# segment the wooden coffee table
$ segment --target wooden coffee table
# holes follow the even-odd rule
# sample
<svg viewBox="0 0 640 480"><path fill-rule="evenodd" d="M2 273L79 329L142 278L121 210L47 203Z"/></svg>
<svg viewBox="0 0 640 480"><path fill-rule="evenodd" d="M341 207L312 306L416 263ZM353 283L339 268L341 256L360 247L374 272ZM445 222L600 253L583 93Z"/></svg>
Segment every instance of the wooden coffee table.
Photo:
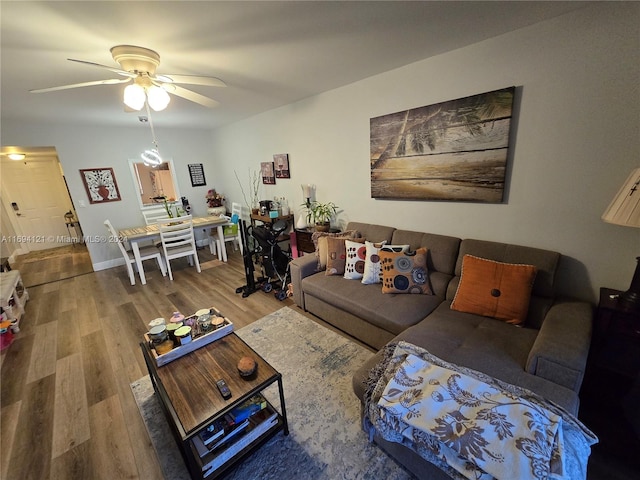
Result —
<svg viewBox="0 0 640 480"><path fill-rule="evenodd" d="M145 341L141 343L142 352L154 387L176 440L192 478L197 479L212 479L221 475L241 459L281 430L288 436L288 428L281 374L276 370L241 339L234 332L198 349L163 366L157 367L149 346ZM277 422L270 428L222 465L213 470L205 465L219 453L212 453L201 459L193 442L194 437L216 419L223 416L236 406L276 382L278 386L280 402L280 409ZM237 361L244 356L250 356L257 361L257 372L247 380L240 376L237 369ZM224 401L215 384L218 379L224 379L231 391L232 397Z"/></svg>

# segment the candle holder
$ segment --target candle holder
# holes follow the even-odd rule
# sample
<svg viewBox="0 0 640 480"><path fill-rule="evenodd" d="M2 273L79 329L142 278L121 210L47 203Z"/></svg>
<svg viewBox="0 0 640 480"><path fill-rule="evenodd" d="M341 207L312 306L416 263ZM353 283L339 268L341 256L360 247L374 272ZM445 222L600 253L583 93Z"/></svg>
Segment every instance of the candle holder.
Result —
<svg viewBox="0 0 640 480"><path fill-rule="evenodd" d="M313 201L315 201L315 192L316 188L315 184L302 184L301 186L303 194L304 203L301 205L306 209L306 213L303 213L298 216L298 220L296 223L296 228L303 229L308 226L307 220L309 212L311 206Z"/></svg>
<svg viewBox="0 0 640 480"><path fill-rule="evenodd" d="M305 203L307 207L308 208L311 204L313 200L314 198L315 200L315 192L316 188L315 184L302 184L303 198L305 199Z"/></svg>

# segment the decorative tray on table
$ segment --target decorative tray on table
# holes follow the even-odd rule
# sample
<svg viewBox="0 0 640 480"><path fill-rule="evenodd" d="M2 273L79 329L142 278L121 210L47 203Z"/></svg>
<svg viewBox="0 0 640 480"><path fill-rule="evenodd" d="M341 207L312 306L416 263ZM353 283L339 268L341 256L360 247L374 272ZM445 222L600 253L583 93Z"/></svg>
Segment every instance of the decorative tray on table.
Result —
<svg viewBox="0 0 640 480"><path fill-rule="evenodd" d="M158 354L147 333L144 334L144 339L150 347L151 353L158 367L162 366L202 347L233 332L234 328L233 323L223 315L214 306L210 310L212 316L223 318L223 323L216 327L211 327L211 330L205 332L200 330L197 320L197 315L195 314L185 318L183 323L192 327L192 340L188 343L173 347L173 349L163 354Z"/></svg>

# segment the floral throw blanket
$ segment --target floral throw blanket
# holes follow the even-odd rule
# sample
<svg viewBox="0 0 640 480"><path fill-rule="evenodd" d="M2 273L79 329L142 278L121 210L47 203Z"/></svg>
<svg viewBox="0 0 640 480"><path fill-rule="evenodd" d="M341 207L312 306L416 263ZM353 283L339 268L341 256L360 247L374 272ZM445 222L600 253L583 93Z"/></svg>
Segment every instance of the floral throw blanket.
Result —
<svg viewBox="0 0 640 480"><path fill-rule="evenodd" d="M564 409L523 388L501 382L485 374L445 362L417 346L404 342L386 346L385 357L371 372L365 400L364 423L371 436L376 432L388 441L402 443L442 469L453 478L481 480L498 479L585 479L590 447L597 442L596 436Z"/></svg>

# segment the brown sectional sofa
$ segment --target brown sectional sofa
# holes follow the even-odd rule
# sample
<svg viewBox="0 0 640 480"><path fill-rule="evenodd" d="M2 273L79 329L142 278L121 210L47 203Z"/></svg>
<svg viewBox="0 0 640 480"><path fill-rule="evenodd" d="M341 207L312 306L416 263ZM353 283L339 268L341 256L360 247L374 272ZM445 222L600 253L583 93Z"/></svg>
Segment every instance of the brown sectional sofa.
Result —
<svg viewBox="0 0 640 480"><path fill-rule="evenodd" d="M409 244L412 250L423 246L429 248L428 261L429 278L435 295L382 294L380 284L370 285L317 271L315 255L306 255L290 262L295 303L300 307L376 349L392 341L403 340L416 344L446 361L483 372L503 381L524 387L576 414L579 406L578 394L583 378L591 337L593 307L589 303L560 297L556 283L556 270L561 257L559 253L529 247L396 229L392 227L354 222L347 224L346 230L356 230L369 241L378 242L385 240L391 244ZM462 260L465 253L500 262L535 265L538 269L524 329L491 318L450 310L460 280ZM403 446L375 438L377 442L392 456L420 478L446 478L442 472ZM363 400L367 375L380 358L378 352L353 377L354 393Z"/></svg>

